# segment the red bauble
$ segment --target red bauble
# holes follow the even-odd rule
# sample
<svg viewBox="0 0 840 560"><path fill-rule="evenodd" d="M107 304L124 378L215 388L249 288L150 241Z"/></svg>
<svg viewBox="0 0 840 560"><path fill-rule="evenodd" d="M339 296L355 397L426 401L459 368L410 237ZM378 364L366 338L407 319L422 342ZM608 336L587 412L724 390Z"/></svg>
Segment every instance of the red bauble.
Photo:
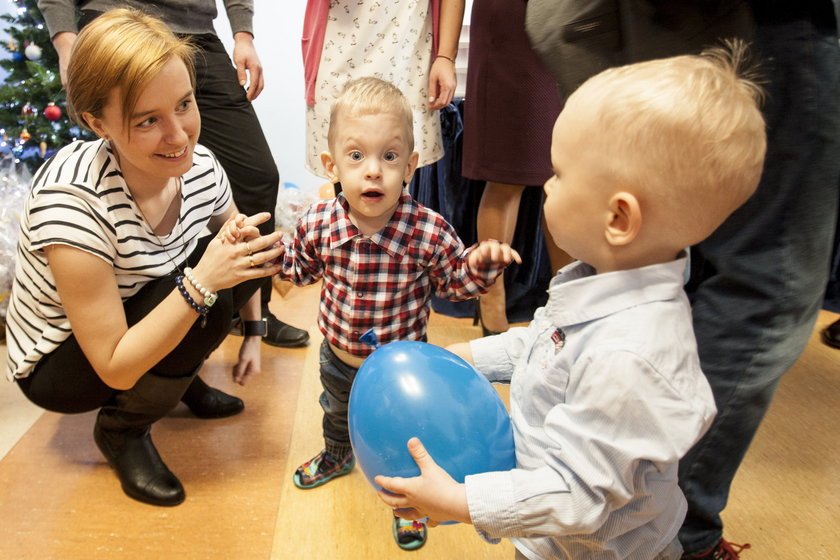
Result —
<svg viewBox="0 0 840 560"><path fill-rule="evenodd" d="M53 103L51 103L44 109L43 113L44 117L52 121L57 121L62 116L62 112L60 108Z"/></svg>

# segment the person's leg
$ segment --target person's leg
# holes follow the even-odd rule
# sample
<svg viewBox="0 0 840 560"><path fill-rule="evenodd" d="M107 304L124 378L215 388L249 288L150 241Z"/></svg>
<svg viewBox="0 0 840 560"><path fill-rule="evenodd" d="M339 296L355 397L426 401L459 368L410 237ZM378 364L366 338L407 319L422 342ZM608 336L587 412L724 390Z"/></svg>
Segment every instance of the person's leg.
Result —
<svg viewBox="0 0 840 560"><path fill-rule="evenodd" d="M521 197L525 187L491 182L487 182L478 208L476 228L478 240L495 239L501 242L511 243L514 236ZM503 332L509 328L506 312L506 297L503 273L497 279L489 291L480 298L480 318L483 328L491 332Z"/></svg>
<svg viewBox="0 0 840 560"><path fill-rule="evenodd" d="M804 21L787 25L759 25L756 45L765 62L764 73L769 79L765 111L768 128L768 151L762 181L755 195L699 247L714 273L700 283L693 295L693 317L702 367L713 389L718 413L709 431L680 463L680 482L688 501L688 513L679 536L689 559L721 543L723 528L720 512L725 508L732 480L767 409L781 377L796 360L807 343L819 310L826 282L837 209L840 156L840 52L835 34L820 32Z"/></svg>
<svg viewBox="0 0 840 560"><path fill-rule="evenodd" d="M201 51L196 58L196 99L202 118L199 142L212 150L227 173L237 207L243 214L250 215L260 212L270 212L273 218L258 227L263 235L274 231L274 214L279 184L279 175L271 152L252 104L247 100L244 88L240 86L232 63L220 40L214 35L196 35L192 38ZM277 346L301 346L310 338L308 332L279 321L269 310L272 288L270 279L265 279L261 287L263 317L267 319L268 333L263 339L265 343Z"/></svg>

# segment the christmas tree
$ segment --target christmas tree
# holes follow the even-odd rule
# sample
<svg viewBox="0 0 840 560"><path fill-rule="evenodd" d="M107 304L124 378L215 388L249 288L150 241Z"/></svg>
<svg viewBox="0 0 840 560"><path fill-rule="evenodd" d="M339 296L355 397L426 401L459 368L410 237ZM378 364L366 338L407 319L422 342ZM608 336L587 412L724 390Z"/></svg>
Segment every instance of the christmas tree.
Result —
<svg viewBox="0 0 840 560"><path fill-rule="evenodd" d="M24 162L30 171L34 171L55 150L77 139L88 139L90 134L76 126L68 119L65 105L66 97L60 80L58 56L51 43L48 30L35 0L12 0L10 8L11 13L0 15L9 25L5 30L10 40L2 45L9 55L0 64L8 72L4 82L0 87L0 158Z"/></svg>

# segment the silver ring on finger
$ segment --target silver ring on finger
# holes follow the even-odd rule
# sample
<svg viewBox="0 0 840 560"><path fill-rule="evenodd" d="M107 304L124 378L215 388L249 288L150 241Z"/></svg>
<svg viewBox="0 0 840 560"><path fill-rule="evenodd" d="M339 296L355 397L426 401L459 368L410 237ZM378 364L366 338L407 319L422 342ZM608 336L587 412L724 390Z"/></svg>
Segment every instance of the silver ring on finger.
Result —
<svg viewBox="0 0 840 560"><path fill-rule="evenodd" d="M249 256L252 255L252 251L247 241L244 242L244 243Z"/></svg>

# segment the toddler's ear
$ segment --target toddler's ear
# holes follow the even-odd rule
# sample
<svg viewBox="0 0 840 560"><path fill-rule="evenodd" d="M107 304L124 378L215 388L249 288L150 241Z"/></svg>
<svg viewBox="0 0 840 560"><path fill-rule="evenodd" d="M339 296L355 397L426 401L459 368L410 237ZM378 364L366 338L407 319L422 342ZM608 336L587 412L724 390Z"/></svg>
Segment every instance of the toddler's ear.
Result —
<svg viewBox="0 0 840 560"><path fill-rule="evenodd" d="M321 162L324 168L330 182L334 183L339 180L339 178L337 173L335 160L330 152L325 151L320 154Z"/></svg>
<svg viewBox="0 0 840 560"><path fill-rule="evenodd" d="M640 205L637 198L633 194L626 192L617 192L610 200L610 217L605 229L605 235L609 244L615 246L628 245L639 235L642 223L642 214Z"/></svg>
<svg viewBox="0 0 840 560"><path fill-rule="evenodd" d="M413 152L410 156L405 170L404 177L404 183L409 184L417 167L419 160L419 155L417 152Z"/></svg>

